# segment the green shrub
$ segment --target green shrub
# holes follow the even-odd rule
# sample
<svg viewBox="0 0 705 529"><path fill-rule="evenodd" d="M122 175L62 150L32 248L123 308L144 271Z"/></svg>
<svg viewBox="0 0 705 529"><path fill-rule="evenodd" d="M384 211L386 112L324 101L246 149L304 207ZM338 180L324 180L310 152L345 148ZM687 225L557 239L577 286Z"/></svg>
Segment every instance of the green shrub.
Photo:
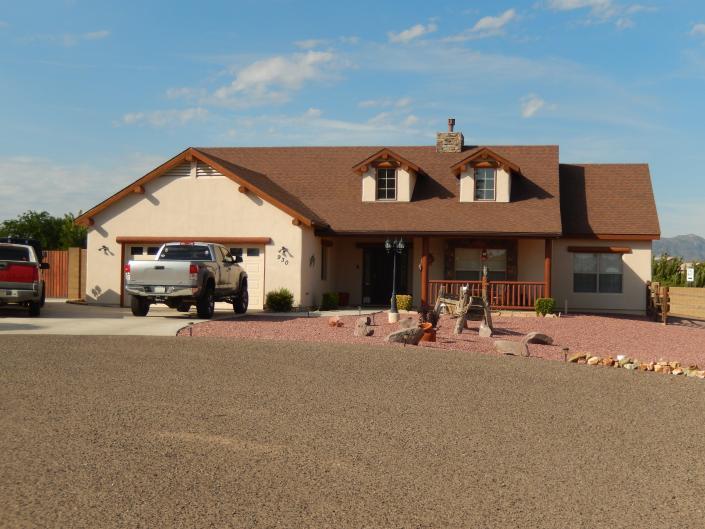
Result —
<svg viewBox="0 0 705 529"><path fill-rule="evenodd" d="M555 300L552 298L537 298L535 304L535 310L537 315L544 316L548 314L553 314L555 309Z"/></svg>
<svg viewBox="0 0 705 529"><path fill-rule="evenodd" d="M396 295L397 310L401 310L408 311L412 309L412 303L413 299L411 295L400 294Z"/></svg>
<svg viewBox="0 0 705 529"><path fill-rule="evenodd" d="M333 310L338 308L339 302L339 296L337 292L327 292L323 294L322 299L321 306L321 310Z"/></svg>
<svg viewBox="0 0 705 529"><path fill-rule="evenodd" d="M274 312L287 312L291 311L293 303L293 295L287 288L282 288L269 292L266 296L266 305L268 309Z"/></svg>

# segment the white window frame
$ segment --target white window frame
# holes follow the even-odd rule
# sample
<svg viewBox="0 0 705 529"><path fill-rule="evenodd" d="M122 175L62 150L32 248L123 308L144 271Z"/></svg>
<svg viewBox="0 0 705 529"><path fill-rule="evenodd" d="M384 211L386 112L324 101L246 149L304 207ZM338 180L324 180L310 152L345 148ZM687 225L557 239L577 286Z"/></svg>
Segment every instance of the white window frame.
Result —
<svg viewBox="0 0 705 529"><path fill-rule="evenodd" d="M624 264L622 254L608 253L573 253L573 285L572 289L574 294L624 294ZM575 275L576 261L577 255L587 255L594 256L596 260L596 270L594 275L596 276L596 289L588 291L584 290L576 290ZM602 260L603 256L615 256L615 255L619 257L620 269L620 274L606 274L602 272ZM620 287L620 291L603 291L601 288L601 275L621 275Z"/></svg>
<svg viewBox="0 0 705 529"><path fill-rule="evenodd" d="M497 170L493 168L480 167L482 168L474 168L474 189L473 196L475 201L496 201L497 191ZM480 173L487 171L492 172L492 182L493 184L491 188L485 186L481 190L479 187L480 177ZM492 198L487 198L486 196L480 197L479 192L486 194L490 189L492 192ZM487 177L483 175L482 179L483 183L487 181Z"/></svg>
<svg viewBox="0 0 705 529"><path fill-rule="evenodd" d="M398 178L396 168L376 168L376 182L375 197L377 201L396 201L398 193ZM385 196L384 198L380 198L380 191L384 191ZM386 172L384 178L380 178L382 171ZM393 178L389 177L387 172L393 172ZM386 185L383 188L380 184L383 179ZM393 192L393 197L388 197L390 190ZM393 182L393 187L388 186L390 181Z"/></svg>

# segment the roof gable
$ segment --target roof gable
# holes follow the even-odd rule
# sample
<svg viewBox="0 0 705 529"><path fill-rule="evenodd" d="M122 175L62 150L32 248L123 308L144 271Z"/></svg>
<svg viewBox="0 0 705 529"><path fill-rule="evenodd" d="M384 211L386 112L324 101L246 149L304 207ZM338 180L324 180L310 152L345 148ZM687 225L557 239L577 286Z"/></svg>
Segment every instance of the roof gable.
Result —
<svg viewBox="0 0 705 529"><path fill-rule="evenodd" d="M393 160L397 162L406 170L411 169L418 174L422 170L416 165L390 149L385 147L362 161L353 166L352 170L360 174L364 173L368 170L368 166L374 164L379 161L384 161Z"/></svg>
<svg viewBox="0 0 705 529"><path fill-rule="evenodd" d="M520 167L513 162L503 157L488 147L482 147L450 167L453 172L457 177L462 171L464 166L471 163L477 163L493 161L507 168L516 173L521 173Z"/></svg>

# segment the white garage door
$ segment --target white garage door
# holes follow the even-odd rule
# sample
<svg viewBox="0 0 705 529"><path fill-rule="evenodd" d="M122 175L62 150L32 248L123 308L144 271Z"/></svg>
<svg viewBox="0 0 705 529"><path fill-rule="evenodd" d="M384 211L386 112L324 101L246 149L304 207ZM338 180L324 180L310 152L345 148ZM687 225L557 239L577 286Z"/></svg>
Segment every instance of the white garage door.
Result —
<svg viewBox="0 0 705 529"><path fill-rule="evenodd" d="M240 246L228 245L232 256L241 255L243 260L241 264L247 273L248 277L249 309L262 309L264 302L264 245Z"/></svg>

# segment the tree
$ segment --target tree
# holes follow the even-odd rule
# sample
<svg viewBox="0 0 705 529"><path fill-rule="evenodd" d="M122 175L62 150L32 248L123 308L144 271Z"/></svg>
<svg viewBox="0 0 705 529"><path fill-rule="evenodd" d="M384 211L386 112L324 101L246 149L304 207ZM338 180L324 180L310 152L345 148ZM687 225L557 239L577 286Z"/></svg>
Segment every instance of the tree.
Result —
<svg viewBox="0 0 705 529"><path fill-rule="evenodd" d="M69 247L85 247L86 241L86 229L75 224L75 217L70 212L62 217L54 217L45 211L39 212L30 210L20 215L16 219L6 220L0 224L0 236L12 236L32 238L41 242L43 248L48 250L65 249Z"/></svg>

